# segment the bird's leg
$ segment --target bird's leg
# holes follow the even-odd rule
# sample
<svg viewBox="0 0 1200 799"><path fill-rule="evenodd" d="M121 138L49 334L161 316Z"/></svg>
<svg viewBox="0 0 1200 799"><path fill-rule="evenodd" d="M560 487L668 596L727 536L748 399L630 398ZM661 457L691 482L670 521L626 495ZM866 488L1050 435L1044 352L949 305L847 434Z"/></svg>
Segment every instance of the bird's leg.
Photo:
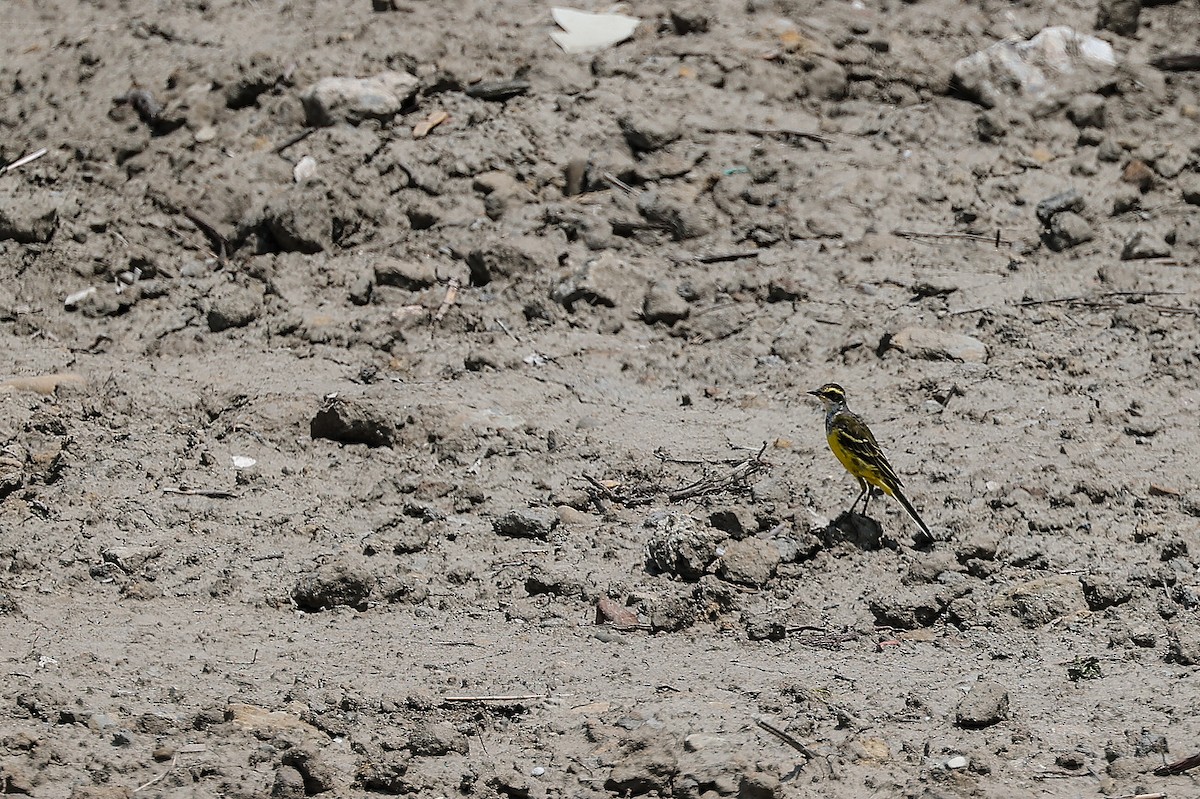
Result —
<svg viewBox="0 0 1200 799"><path fill-rule="evenodd" d="M867 482L861 477L857 477L861 490L860 494L856 497L849 510L849 514L853 516L854 509L857 505L859 501L865 498L866 496L869 501L869 487ZM865 514L866 506L864 503L864 516Z"/></svg>
<svg viewBox="0 0 1200 799"><path fill-rule="evenodd" d="M867 508L872 495L872 486L860 478L863 486L863 490L865 495L862 514L863 516L867 516Z"/></svg>

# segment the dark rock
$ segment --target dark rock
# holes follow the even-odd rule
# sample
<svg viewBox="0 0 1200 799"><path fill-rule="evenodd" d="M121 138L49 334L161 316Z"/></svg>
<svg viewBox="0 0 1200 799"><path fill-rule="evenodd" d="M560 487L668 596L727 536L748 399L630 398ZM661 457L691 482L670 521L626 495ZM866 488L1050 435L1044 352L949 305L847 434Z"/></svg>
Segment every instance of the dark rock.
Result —
<svg viewBox="0 0 1200 799"><path fill-rule="evenodd" d="M295 186L271 199L263 210L263 224L279 249L286 252L316 253L332 249L333 214L329 199L322 193L313 191L309 186Z"/></svg>
<svg viewBox="0 0 1200 799"><path fill-rule="evenodd" d="M959 702L955 712L955 722L958 726L966 728L985 728L1009 718L1009 696L1003 686L992 682L980 681L975 684L967 695Z"/></svg>
<svg viewBox="0 0 1200 799"><path fill-rule="evenodd" d="M1184 202L1191 205L1200 205L1200 175L1195 175L1181 179L1180 182L1181 195Z"/></svg>
<svg viewBox="0 0 1200 799"><path fill-rule="evenodd" d="M690 309L688 304L672 284L657 282L648 287L643 303L642 318L648 324L663 323L670 326L688 317Z"/></svg>
<svg viewBox="0 0 1200 799"><path fill-rule="evenodd" d="M0 192L0 241L11 240L24 244L41 243L50 242L58 226L58 207L43 196L25 195L8 192Z"/></svg>
<svg viewBox="0 0 1200 799"><path fill-rule="evenodd" d="M1057 618L1083 610L1087 607L1079 579L1068 575L1056 575L1030 581L1009 590L998 602L999 607L1016 617L1027 627L1040 627Z"/></svg>
<svg viewBox="0 0 1200 799"><path fill-rule="evenodd" d="M695 238L705 235L710 231L711 226L698 206L689 199L670 195L665 191L645 191L638 197L637 206L639 212L647 221L665 227L676 241Z"/></svg>
<svg viewBox="0 0 1200 799"><path fill-rule="evenodd" d="M785 639L787 634L787 626L783 619L773 614L748 614L743 614L743 621L749 640L756 641L767 640L776 641Z"/></svg>
<svg viewBox="0 0 1200 799"><path fill-rule="evenodd" d="M1012 126L1008 116L1001 111L994 109L980 113L976 120L976 133L981 142L992 143L1004 137Z"/></svg>
<svg viewBox="0 0 1200 799"><path fill-rule="evenodd" d="M1137 33L1142 0L1100 0L1097 13L1096 28L1102 30L1108 30L1123 36L1131 36Z"/></svg>
<svg viewBox="0 0 1200 799"><path fill-rule="evenodd" d="M525 583L525 591L531 596L541 595L566 596L579 597L583 595L583 586L575 569L561 566L556 564L538 563L532 567L530 574Z"/></svg>
<svg viewBox="0 0 1200 799"><path fill-rule="evenodd" d="M661 149L680 138L682 131L677 121L671 122L660 115L644 114L632 114L623 116L618 120L618 124L627 142L634 151L649 152Z"/></svg>
<svg viewBox="0 0 1200 799"><path fill-rule="evenodd" d="M546 242L528 238L512 240L499 240L471 251L467 256L471 285L478 286L486 285L498 277L515 277L534 274L552 265L554 260L546 250Z"/></svg>
<svg viewBox="0 0 1200 799"><path fill-rule="evenodd" d="M899 629L912 630L931 626L941 617L948 603L940 587L929 586L918 589L909 587L891 591L868 599L868 607L878 624Z"/></svg>
<svg viewBox="0 0 1200 799"><path fill-rule="evenodd" d="M1172 628L1168 634L1168 652L1166 658L1167 662L1172 662L1187 666L1200 665L1200 631L1194 625L1188 624Z"/></svg>
<svg viewBox="0 0 1200 799"><path fill-rule="evenodd" d="M406 778L408 768L407 755L402 756L392 755L379 758L373 758L360 764L355 773L355 782L365 790L388 794L410 793L410 786Z"/></svg>
<svg viewBox="0 0 1200 799"><path fill-rule="evenodd" d="M780 553L772 543L758 538L748 538L740 541L729 541L724 548L724 554L720 556L717 567L717 575L726 581L754 587L762 587L773 575L780 562Z"/></svg>
<svg viewBox="0 0 1200 799"><path fill-rule="evenodd" d="M419 87L419 80L410 73L388 71L369 78L333 77L323 78L302 93L301 100L310 126L329 126L342 121L357 124L368 119L389 120L410 105Z"/></svg>
<svg viewBox="0 0 1200 799"><path fill-rule="evenodd" d="M634 273L625 262L610 252L606 252L586 262L580 269L557 285L551 293L551 299L561 304L569 311L574 310L577 305L609 307L617 307L644 285L644 279Z"/></svg>
<svg viewBox="0 0 1200 799"><path fill-rule="evenodd" d="M689 598L680 596L673 596L652 603L648 614L651 631L656 632L677 632L690 627L696 622L698 613L696 606Z"/></svg>
<svg viewBox="0 0 1200 799"><path fill-rule="evenodd" d="M854 513L844 513L818 533L825 547L831 547L844 543L850 544L860 549L869 551L879 549L882 544L882 528L874 519Z"/></svg>
<svg viewBox="0 0 1200 799"><path fill-rule="evenodd" d="M674 8L669 11L673 29L677 35L685 35L708 32L712 23L712 17L705 9L697 5L692 4Z"/></svg>
<svg viewBox="0 0 1200 799"><path fill-rule="evenodd" d="M289 766L281 766L276 771L275 777L271 792L271 796L277 799L303 799L306 795L303 777L297 769Z"/></svg>
<svg viewBox="0 0 1200 799"><path fill-rule="evenodd" d="M787 794L779 778L765 772L759 771L754 773L743 774L740 778L737 795L738 799L779 799Z"/></svg>
<svg viewBox="0 0 1200 799"><path fill-rule="evenodd" d="M1145 161L1138 159L1133 159L1122 170L1121 180L1136 187L1144 193L1151 188L1155 181L1155 173Z"/></svg>
<svg viewBox="0 0 1200 799"><path fill-rule="evenodd" d="M1093 128L1100 129L1105 127L1105 108L1106 100L1101 94L1085 93L1072 98L1067 109L1067 117L1079 128Z"/></svg>
<svg viewBox="0 0 1200 799"><path fill-rule="evenodd" d="M818 58L805 76L805 80L809 94L819 99L834 100L840 100L847 95L849 84L848 76L846 70L842 65L831 59Z"/></svg>
<svg viewBox="0 0 1200 799"><path fill-rule="evenodd" d="M1127 583L1120 583L1105 575L1099 574L1092 574L1081 578L1083 594L1089 608L1094 611L1100 610L1127 602L1132 598L1132 589Z"/></svg>
<svg viewBox="0 0 1200 799"><path fill-rule="evenodd" d="M467 737L446 723L435 723L420 726L412 732L409 738L407 747L414 756L425 756L438 757L453 753L464 755L469 755L469 743Z"/></svg>
<svg viewBox="0 0 1200 799"><path fill-rule="evenodd" d="M371 447L391 446L396 442L400 425L394 421L376 404L366 399L352 399L331 395L323 400L322 405L310 423L310 434L313 439L327 439L347 444L364 444Z"/></svg>
<svg viewBox="0 0 1200 799"><path fill-rule="evenodd" d="M1095 234L1089 222L1078 214L1071 211L1065 211L1054 216L1047 228L1043 233L1043 239L1048 247L1055 252L1060 252L1093 239Z"/></svg>
<svg viewBox="0 0 1200 799"><path fill-rule="evenodd" d="M1121 260L1135 260L1168 257L1171 251L1169 246L1164 240L1149 232L1140 230L1134 232L1124 243L1121 254Z"/></svg>
<svg viewBox="0 0 1200 799"><path fill-rule="evenodd" d="M435 285L438 280L434 266L425 261L413 261L389 257L380 257L374 265L375 282L379 285L391 286L411 291L417 291Z"/></svg>
<svg viewBox="0 0 1200 799"><path fill-rule="evenodd" d="M368 557L383 553L399 555L423 551L430 541L430 525L419 521L406 514L393 518L379 526L375 531L363 541L363 554Z"/></svg>
<svg viewBox="0 0 1200 799"><path fill-rule="evenodd" d="M255 321L263 310L258 292L238 287L232 287L210 298L207 314L207 323L211 332L220 332L227 329L244 327Z"/></svg>
<svg viewBox="0 0 1200 799"><path fill-rule="evenodd" d="M311 796L333 790L336 786L334 772L318 749L307 744L290 749L283 754L281 761L283 766L295 769L301 775L305 795Z"/></svg>
<svg viewBox="0 0 1200 799"><path fill-rule="evenodd" d="M560 521L557 511L547 508L514 509L493 521L493 529L496 534L507 537L547 540Z"/></svg>
<svg viewBox="0 0 1200 799"><path fill-rule="evenodd" d="M753 511L750 507L743 505L731 505L713 510L709 517L710 525L736 539L742 539L753 535L758 529L758 524Z"/></svg>
<svg viewBox="0 0 1200 799"><path fill-rule="evenodd" d="M348 606L360 610L365 610L374 582L369 572L357 562L341 560L321 566L298 580L292 592L292 598L301 609L315 612L339 606Z"/></svg>
<svg viewBox="0 0 1200 799"><path fill-rule="evenodd" d="M1044 199L1038 202L1035 209L1036 216L1044 226L1048 226L1055 216L1066 211L1081 212L1085 207L1085 201L1081 193L1073 188Z"/></svg>
<svg viewBox="0 0 1200 799"><path fill-rule="evenodd" d="M672 514L658 521L646 544L647 558L647 568L652 572L668 574L687 581L695 581L705 574L717 556L718 543L723 536L699 525L689 516Z"/></svg>

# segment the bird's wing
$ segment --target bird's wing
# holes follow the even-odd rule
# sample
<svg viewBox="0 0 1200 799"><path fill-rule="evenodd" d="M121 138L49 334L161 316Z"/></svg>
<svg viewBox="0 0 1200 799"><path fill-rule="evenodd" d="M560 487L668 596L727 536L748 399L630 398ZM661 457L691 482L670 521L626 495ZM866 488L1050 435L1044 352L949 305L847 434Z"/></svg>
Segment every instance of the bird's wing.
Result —
<svg viewBox="0 0 1200 799"><path fill-rule="evenodd" d="M880 448L873 434L867 424L855 414L848 412L840 416L841 444L860 459L875 466L881 479L886 483L893 484L897 487L903 485L901 480Z"/></svg>

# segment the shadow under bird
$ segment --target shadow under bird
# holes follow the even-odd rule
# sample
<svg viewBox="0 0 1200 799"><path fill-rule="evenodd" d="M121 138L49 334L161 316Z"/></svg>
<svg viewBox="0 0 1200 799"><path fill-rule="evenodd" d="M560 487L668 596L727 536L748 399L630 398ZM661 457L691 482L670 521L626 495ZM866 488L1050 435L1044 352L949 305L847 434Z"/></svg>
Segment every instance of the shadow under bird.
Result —
<svg viewBox="0 0 1200 799"><path fill-rule="evenodd" d="M859 500L864 500L863 513L865 517L870 498L870 487L874 486L896 499L922 531L929 537L929 529L903 492L902 482L883 453L866 422L848 408L845 390L837 383L828 383L813 391L807 392L821 400L826 412L825 424L827 441L831 450L847 471L858 480L861 490L847 513L852 513Z"/></svg>

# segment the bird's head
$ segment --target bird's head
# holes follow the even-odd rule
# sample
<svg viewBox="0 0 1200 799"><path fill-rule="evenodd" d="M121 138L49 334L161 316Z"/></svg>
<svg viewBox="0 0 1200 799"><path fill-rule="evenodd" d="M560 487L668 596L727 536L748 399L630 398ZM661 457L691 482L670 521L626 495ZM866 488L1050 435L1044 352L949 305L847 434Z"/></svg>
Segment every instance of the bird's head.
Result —
<svg viewBox="0 0 1200 799"><path fill-rule="evenodd" d="M828 383L815 390L807 393L820 399L827 410L846 406L846 395L844 389L839 385L835 383Z"/></svg>

